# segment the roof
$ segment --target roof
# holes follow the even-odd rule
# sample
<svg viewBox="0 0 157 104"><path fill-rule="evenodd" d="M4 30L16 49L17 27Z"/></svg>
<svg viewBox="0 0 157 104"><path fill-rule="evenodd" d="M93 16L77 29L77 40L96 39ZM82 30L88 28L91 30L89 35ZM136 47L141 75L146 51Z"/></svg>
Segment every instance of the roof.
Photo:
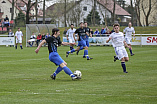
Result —
<svg viewBox="0 0 157 104"><path fill-rule="evenodd" d="M113 0L97 0L98 3L102 5L106 8L112 13L113 13L113 10L114 4ZM131 15L125 10L117 4L115 6L115 14L118 15L129 15L127 16ZM107 1L107 5L106 3Z"/></svg>

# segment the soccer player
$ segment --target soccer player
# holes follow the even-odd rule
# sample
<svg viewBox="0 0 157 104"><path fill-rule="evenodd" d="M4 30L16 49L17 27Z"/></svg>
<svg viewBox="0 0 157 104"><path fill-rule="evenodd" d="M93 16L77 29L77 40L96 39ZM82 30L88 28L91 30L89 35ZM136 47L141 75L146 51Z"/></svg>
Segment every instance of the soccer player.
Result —
<svg viewBox="0 0 157 104"><path fill-rule="evenodd" d="M89 36L88 32L87 34L85 27L84 29L84 25L82 21L80 24L80 28L76 30L74 34L73 35L73 36L76 42L78 40L78 47L77 48L70 51L66 52L66 57L68 57L69 53L71 53L79 50L81 46L82 47L83 47L84 50L85 48L84 53L85 57L82 58L87 58L87 60L90 60L94 58L89 57L88 54L88 46L86 44L85 37L86 39L86 34ZM77 34L77 40L75 38L75 34Z"/></svg>
<svg viewBox="0 0 157 104"><path fill-rule="evenodd" d="M77 29L75 29L73 24L71 24L71 28L67 30L66 37L67 35L67 40L69 40L70 46L70 50L75 49L73 47L75 43L75 41L73 35L76 30Z"/></svg>
<svg viewBox="0 0 157 104"><path fill-rule="evenodd" d="M90 29L88 26L88 23L86 22L84 22L84 28L88 34L92 37ZM87 46L88 48L89 46L89 40L88 42L89 37L86 33L86 35L84 39ZM81 46L79 51L78 50L76 54L78 55L78 54L80 50L83 50L83 46L82 48ZM84 53L83 58L86 58L85 54Z"/></svg>
<svg viewBox="0 0 157 104"><path fill-rule="evenodd" d="M61 42L60 37L59 38L60 33L59 29L55 28L53 29L52 30L52 36L45 39L41 42L35 51L37 53L38 53L40 48L41 48L44 43L48 43L49 56L49 60L55 64L57 66L59 66L57 69L50 77L54 80L56 79L56 75L63 70L64 70L64 72L70 76L71 76L72 80L79 79L80 79L80 78L74 75L70 69L66 66L67 64L59 55L57 51L57 47L61 45L69 45L69 43L65 42Z"/></svg>
<svg viewBox="0 0 157 104"><path fill-rule="evenodd" d="M125 39L126 43L131 47L129 48L131 56L135 55L133 54L131 45L132 35L132 33L135 38L135 31L133 27L132 26L131 22L129 22L128 27L126 27L123 31L124 34L125 32Z"/></svg>
<svg viewBox="0 0 157 104"><path fill-rule="evenodd" d="M16 35L16 44L15 49L17 49L18 42L19 43L20 43L21 50L22 48L23 50L22 46L22 42L23 38L22 30L21 32L19 27L17 32L16 30L15 37Z"/></svg>
<svg viewBox="0 0 157 104"><path fill-rule="evenodd" d="M34 42L35 42L36 36L34 33L34 31L30 38L30 40L28 40L28 45L29 43L30 47L32 47ZM31 43L32 41L32 45Z"/></svg>
<svg viewBox="0 0 157 104"><path fill-rule="evenodd" d="M128 46L126 42L124 40L124 34L121 32L119 32L120 28L120 25L118 24L114 24L114 31L116 32L114 32L110 35L108 40L105 42L107 43L111 40L112 40L112 44L115 50L115 52L119 60L121 60L121 65L123 69L124 74L125 73L129 73L126 71L126 67L125 62L129 61L129 58L126 50L124 46L124 44L129 48L131 47L129 46Z"/></svg>

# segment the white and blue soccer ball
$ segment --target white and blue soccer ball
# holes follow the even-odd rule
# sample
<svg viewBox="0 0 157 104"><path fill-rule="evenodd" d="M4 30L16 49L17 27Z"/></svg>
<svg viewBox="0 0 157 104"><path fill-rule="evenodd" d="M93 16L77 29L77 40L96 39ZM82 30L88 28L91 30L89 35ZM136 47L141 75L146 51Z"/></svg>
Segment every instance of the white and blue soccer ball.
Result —
<svg viewBox="0 0 157 104"><path fill-rule="evenodd" d="M78 77L81 77L82 75L81 71L77 70L76 71L75 70L73 74Z"/></svg>

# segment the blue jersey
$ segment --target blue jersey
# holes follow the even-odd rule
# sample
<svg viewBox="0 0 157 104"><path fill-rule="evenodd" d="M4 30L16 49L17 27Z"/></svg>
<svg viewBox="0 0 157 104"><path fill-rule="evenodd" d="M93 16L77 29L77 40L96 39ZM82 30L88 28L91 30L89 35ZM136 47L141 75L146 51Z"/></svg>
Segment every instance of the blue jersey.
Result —
<svg viewBox="0 0 157 104"><path fill-rule="evenodd" d="M76 34L80 35L79 36L79 40L77 41L80 41L85 40L86 36L86 29L84 28L80 28L76 30L75 33Z"/></svg>
<svg viewBox="0 0 157 104"><path fill-rule="evenodd" d="M49 38L45 39L48 44L48 48L50 54L52 52L57 52L57 47L61 45L62 41L61 43L60 37L55 38L54 36L50 37L47 37Z"/></svg>
<svg viewBox="0 0 157 104"><path fill-rule="evenodd" d="M84 27L87 33L90 35L90 28L88 27ZM89 36L86 34L85 40L88 41Z"/></svg>

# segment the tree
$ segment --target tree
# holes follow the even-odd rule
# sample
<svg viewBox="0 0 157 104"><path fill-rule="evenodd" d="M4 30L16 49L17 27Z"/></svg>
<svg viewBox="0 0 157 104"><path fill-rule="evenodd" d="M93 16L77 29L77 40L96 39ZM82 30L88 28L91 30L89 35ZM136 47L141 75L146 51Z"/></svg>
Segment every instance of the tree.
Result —
<svg viewBox="0 0 157 104"><path fill-rule="evenodd" d="M140 6L141 0L137 0L133 1L135 2L135 8L136 14L138 21L139 26L142 26L140 18L141 16L141 11Z"/></svg>
<svg viewBox="0 0 157 104"><path fill-rule="evenodd" d="M45 24L45 0L43 2L43 24Z"/></svg>
<svg viewBox="0 0 157 104"><path fill-rule="evenodd" d="M93 13L93 8L90 13L88 15L86 19L86 21L87 21L89 25L93 25L93 22L91 20L95 20L94 22L95 24L100 25L100 20L101 20L98 12L96 10L95 13L95 19L94 18L92 15ZM92 19L92 18L93 18L94 19Z"/></svg>
<svg viewBox="0 0 157 104"><path fill-rule="evenodd" d="M32 7L33 6L37 3L36 2L32 3L31 0L28 0L28 2L26 2L23 0L21 1L24 2L27 8L26 13L26 24L29 24L30 14L30 10Z"/></svg>
<svg viewBox="0 0 157 104"><path fill-rule="evenodd" d="M115 21L115 10L116 6L115 8L116 4L116 0L112 0L114 1L113 9L112 18L112 22L114 25Z"/></svg>
<svg viewBox="0 0 157 104"><path fill-rule="evenodd" d="M133 12L134 14L133 7L133 2L134 1L130 0L131 12L131 23L133 24L134 17L133 14L134 16Z"/></svg>
<svg viewBox="0 0 157 104"><path fill-rule="evenodd" d="M17 14L19 15L15 18L15 23L16 25L14 26L20 26L18 27L25 26L25 13L24 15L21 11Z"/></svg>
<svg viewBox="0 0 157 104"><path fill-rule="evenodd" d="M11 20L13 20L14 16L14 4L15 4L14 0L12 0L12 7L11 16Z"/></svg>

